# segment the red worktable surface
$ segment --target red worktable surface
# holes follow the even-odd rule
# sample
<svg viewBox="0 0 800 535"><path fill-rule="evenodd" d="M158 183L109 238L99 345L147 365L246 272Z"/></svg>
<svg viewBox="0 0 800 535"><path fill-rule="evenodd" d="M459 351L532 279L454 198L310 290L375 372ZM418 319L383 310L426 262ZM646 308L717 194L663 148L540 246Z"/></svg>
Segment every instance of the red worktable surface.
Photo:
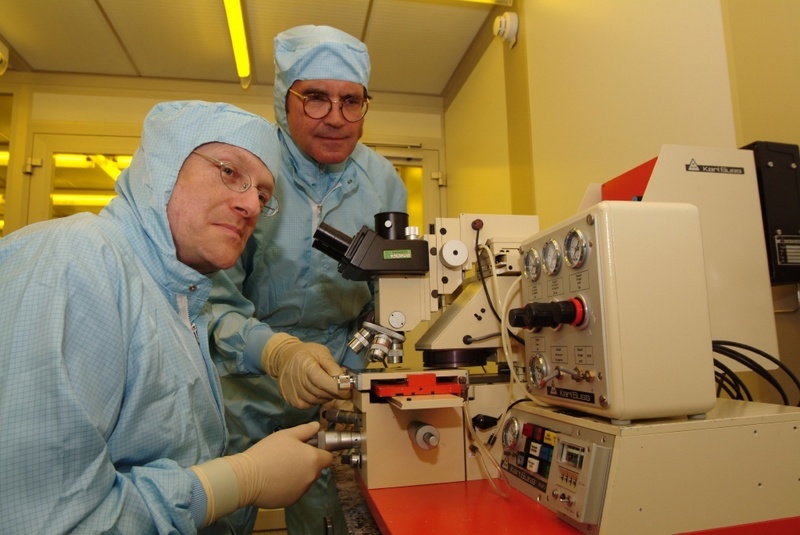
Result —
<svg viewBox="0 0 800 535"><path fill-rule="evenodd" d="M404 535L491 534L516 533L558 535L581 535L579 531L558 519L554 513L518 491L501 482L501 488L507 495L506 499L499 495L486 480L366 490L360 477L356 476L356 480L379 529L386 535Z"/></svg>
<svg viewBox="0 0 800 535"><path fill-rule="evenodd" d="M505 484L499 484L508 497L501 497L486 480L367 490L360 477L356 475L355 479L379 528L384 535L471 535L514 533L557 535L581 535L580 531L561 520L550 510ZM696 535L749 535L753 533L762 533L772 535L795 535L800 533L800 517L773 520L740 526L733 526L693 532Z"/></svg>

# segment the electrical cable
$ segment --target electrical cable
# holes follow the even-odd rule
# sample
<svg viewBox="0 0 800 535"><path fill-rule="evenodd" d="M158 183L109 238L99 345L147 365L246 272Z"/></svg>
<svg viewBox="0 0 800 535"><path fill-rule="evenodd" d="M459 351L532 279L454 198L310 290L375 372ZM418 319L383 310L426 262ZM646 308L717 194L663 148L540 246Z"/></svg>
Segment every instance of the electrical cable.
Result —
<svg viewBox="0 0 800 535"><path fill-rule="evenodd" d="M744 383L732 370L717 359L713 359L714 365L722 371L722 375L731 383L734 389L738 394L738 399L744 399L745 396L749 402L753 400L753 398L748 389Z"/></svg>
<svg viewBox="0 0 800 535"><path fill-rule="evenodd" d="M714 345L713 347L715 352L728 357L742 364L757 374L770 384L778 393L781 397L785 405L789 405L789 401L785 391L778 382L764 367L757 363L752 359L735 350L725 346Z"/></svg>
<svg viewBox="0 0 800 535"><path fill-rule="evenodd" d="M480 229L476 229L475 249L477 269L477 275L481 282L490 309L494 315L498 322L503 322L495 307L489 293L483 273L483 267L481 261L480 249L485 249L487 252L487 256L491 257L492 254L488 247L479 243ZM519 343L524 344L523 339L509 330L509 334ZM497 277L496 273L494 269L494 265L493 263L489 265L492 272L492 277ZM495 294L499 297L499 292ZM494 290L497 290L496 285Z"/></svg>
<svg viewBox="0 0 800 535"><path fill-rule="evenodd" d="M724 382L726 382L735 394L729 394L731 398L735 399L744 400L746 396L748 401L753 401L752 396L746 386L738 376L729 368L716 359L714 359L714 365L722 371L718 373L714 372L717 379L717 384L720 385Z"/></svg>
<svg viewBox="0 0 800 535"><path fill-rule="evenodd" d="M469 408L469 402L465 400L464 407L465 415L467 424L466 428L470 439L479 451L479 459L486 473L487 478L490 484L497 494L506 499L508 496L503 490L498 487L494 477L492 477L486 462L487 457L499 475L499 479L509 484L504 472L484 444L478 438L472 424L472 417Z"/></svg>
<svg viewBox="0 0 800 535"><path fill-rule="evenodd" d="M768 371L751 359L732 349L727 347L714 345L713 351L725 356L743 365L747 368L754 372L774 387L781 397L784 403L788 405L788 398L779 383L770 375Z"/></svg>
<svg viewBox="0 0 800 535"><path fill-rule="evenodd" d="M764 358L777 365L791 380L800 392L800 381L796 375L785 364L775 357L759 349L743 343L723 340L714 340L713 344L724 346L729 346L739 348L756 354ZM800 406L800 401L797 405Z"/></svg>
<svg viewBox="0 0 800 535"><path fill-rule="evenodd" d="M500 319L501 325L500 333L503 352L512 378L509 393L509 400L514 399L514 383L520 385L526 397L513 402L502 416L497 429L502 429L508 412L516 403L524 401L530 401L539 406L547 407L548 405L537 400L530 394L517 373L516 368L516 362L512 363L509 356L513 354L511 350L508 323L507 305L511 302L511 297L515 291L521 291L521 285L522 275L519 275L513 282L500 305L503 314ZM491 265L492 279L495 285L495 293L499 296L499 289L497 286L497 279L493 264ZM494 443L496 436L492 435L489 440L491 447Z"/></svg>
<svg viewBox="0 0 800 535"><path fill-rule="evenodd" d="M785 405L789 405L788 398L784 390L777 381L764 367L757 363L752 359L742 354L735 350L725 346L714 343L712 346L713 351L717 353L725 356L743 365L761 377L766 381L772 385L781 397Z"/></svg>
<svg viewBox="0 0 800 535"><path fill-rule="evenodd" d="M740 392L734 392L729 385L725 383L725 379L729 379L724 373L720 372L715 372L715 376L718 387L717 390L717 397L719 397L723 390L731 399L740 400L742 399Z"/></svg>

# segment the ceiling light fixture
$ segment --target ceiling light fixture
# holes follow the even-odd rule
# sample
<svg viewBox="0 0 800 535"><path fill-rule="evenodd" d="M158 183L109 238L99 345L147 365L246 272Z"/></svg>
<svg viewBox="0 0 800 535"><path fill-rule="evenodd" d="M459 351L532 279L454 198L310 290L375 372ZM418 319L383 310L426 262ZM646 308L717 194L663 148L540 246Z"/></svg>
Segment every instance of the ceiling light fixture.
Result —
<svg viewBox="0 0 800 535"><path fill-rule="evenodd" d="M461 0L476 3L480 3L511 7L513 0Z"/></svg>
<svg viewBox="0 0 800 535"><path fill-rule="evenodd" d="M56 167L63 168L81 168L85 169L94 168L95 164L88 155L81 154L53 153L53 159Z"/></svg>
<svg viewBox="0 0 800 535"><path fill-rule="evenodd" d="M64 194L54 193L50 195L53 204L60 206L91 206L102 207L108 204L116 195L114 194Z"/></svg>
<svg viewBox="0 0 800 535"><path fill-rule="evenodd" d="M240 79L242 89L246 89L250 86L251 76L249 54L241 4L241 0L223 0L236 64L237 72Z"/></svg>
<svg viewBox="0 0 800 535"><path fill-rule="evenodd" d="M9 157L9 152L7 151L0 151L0 166L6 166L8 165Z"/></svg>

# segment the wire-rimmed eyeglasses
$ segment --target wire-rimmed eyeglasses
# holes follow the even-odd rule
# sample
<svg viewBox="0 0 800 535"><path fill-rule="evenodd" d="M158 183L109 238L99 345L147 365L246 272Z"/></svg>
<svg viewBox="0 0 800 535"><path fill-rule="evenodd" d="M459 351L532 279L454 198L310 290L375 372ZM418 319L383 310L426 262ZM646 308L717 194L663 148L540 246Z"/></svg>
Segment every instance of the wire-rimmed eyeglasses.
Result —
<svg viewBox="0 0 800 535"><path fill-rule="evenodd" d="M368 110L370 98L349 97L341 100L333 100L321 93L310 93L306 95L301 94L291 89L287 90L302 100L304 113L312 119L321 119L327 116L331 111L335 102L339 105L342 115L348 122L358 122L365 116Z"/></svg>
<svg viewBox="0 0 800 535"><path fill-rule="evenodd" d="M192 153L201 157L218 167L221 180L226 187L233 191L242 193L248 190L252 185L252 179L248 174L233 163L221 161L196 151L192 151ZM258 198L261 208L261 214L269 217L274 215L279 212L280 207L277 197L269 194L257 188Z"/></svg>

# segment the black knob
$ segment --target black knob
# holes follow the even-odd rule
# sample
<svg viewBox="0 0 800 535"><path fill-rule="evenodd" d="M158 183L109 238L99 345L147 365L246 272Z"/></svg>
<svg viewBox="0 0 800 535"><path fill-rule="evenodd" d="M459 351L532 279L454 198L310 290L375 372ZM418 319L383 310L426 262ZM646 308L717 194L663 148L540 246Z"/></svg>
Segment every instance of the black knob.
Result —
<svg viewBox="0 0 800 535"><path fill-rule="evenodd" d="M513 309L509 314L509 321L512 326L522 326L529 329L545 327L556 327L561 324L568 324L577 325L583 321L584 313L583 303L579 299L572 298L568 300L552 302L536 302L525 305L524 309ZM513 323L522 321L520 325Z"/></svg>
<svg viewBox="0 0 800 535"><path fill-rule="evenodd" d="M510 310L509 309L508 321L510 326L515 327L526 327L524 316L524 308L515 308Z"/></svg>

